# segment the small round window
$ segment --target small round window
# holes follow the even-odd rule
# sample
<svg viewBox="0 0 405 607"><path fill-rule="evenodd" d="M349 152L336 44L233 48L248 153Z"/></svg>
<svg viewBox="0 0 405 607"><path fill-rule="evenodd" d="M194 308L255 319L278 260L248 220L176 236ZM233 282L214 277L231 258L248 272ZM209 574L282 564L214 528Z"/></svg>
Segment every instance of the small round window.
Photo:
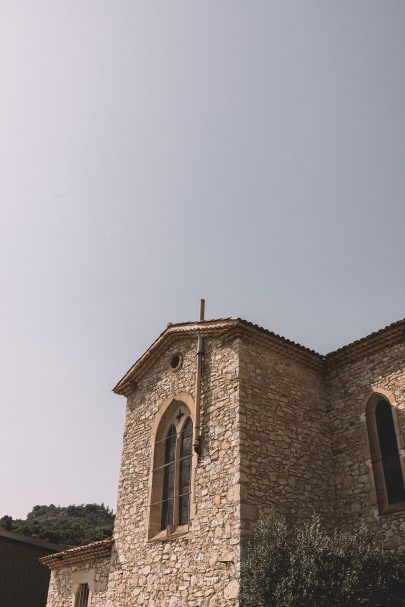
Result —
<svg viewBox="0 0 405 607"><path fill-rule="evenodd" d="M180 353L176 353L171 357L170 362L170 367L172 371L176 371L181 367L183 359L181 354Z"/></svg>

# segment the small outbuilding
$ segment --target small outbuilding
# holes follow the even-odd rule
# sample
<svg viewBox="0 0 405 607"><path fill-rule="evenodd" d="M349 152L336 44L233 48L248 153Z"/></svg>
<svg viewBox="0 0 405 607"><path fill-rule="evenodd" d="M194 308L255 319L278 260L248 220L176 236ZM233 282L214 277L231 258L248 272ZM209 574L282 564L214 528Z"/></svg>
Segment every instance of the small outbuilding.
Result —
<svg viewBox="0 0 405 607"><path fill-rule="evenodd" d="M61 551L63 547L35 538L0 529L0 607L45 607L46 603L50 576L50 571L38 561L39 558Z"/></svg>

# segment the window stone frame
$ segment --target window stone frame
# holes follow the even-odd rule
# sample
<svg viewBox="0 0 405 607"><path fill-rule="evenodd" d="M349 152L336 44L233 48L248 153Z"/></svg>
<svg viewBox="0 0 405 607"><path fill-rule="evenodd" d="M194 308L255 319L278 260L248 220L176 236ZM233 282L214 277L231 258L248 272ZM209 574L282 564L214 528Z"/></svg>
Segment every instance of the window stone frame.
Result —
<svg viewBox="0 0 405 607"><path fill-rule="evenodd" d="M381 456L380 447L375 416L375 410L378 404L381 400L385 400L390 406L397 442L398 453L403 479L405 479L405 447L403 437L400 428L397 409L398 407L395 397L393 393L383 388L375 387L370 392L365 401L363 412L361 417L364 424L367 437L366 450L367 458L366 462L370 470L371 476L377 516L390 514L405 511L405 501L389 504L388 499L383 468L381 461Z"/></svg>
<svg viewBox="0 0 405 607"><path fill-rule="evenodd" d="M87 607L92 607L92 598L95 591L95 568L83 570L72 572L72 607L75 607L76 601L76 596L79 589L81 585L87 583L89 588L89 593Z"/></svg>
<svg viewBox="0 0 405 607"><path fill-rule="evenodd" d="M195 487L196 481L196 470L198 462L198 455L192 446L190 492L190 501L189 524L180 526L175 524L172 530L168 528L164 530L160 530L160 512L152 512L151 504L159 500L162 493L163 479L154 476L155 448L156 444L168 430L172 422L170 413L181 406L188 412L180 423L180 433L189 416L193 424L193 445L196 436L195 419L196 408L194 400L190 394L183 392L179 392L163 402L154 418L150 437L151 451L150 469L148 487L147 532L146 542L166 541L182 537L190 532L190 524L196 515ZM178 490L176 482L175 489L174 522L178 521L178 503L176 498ZM180 446L180 441L176 440L176 461L178 461Z"/></svg>

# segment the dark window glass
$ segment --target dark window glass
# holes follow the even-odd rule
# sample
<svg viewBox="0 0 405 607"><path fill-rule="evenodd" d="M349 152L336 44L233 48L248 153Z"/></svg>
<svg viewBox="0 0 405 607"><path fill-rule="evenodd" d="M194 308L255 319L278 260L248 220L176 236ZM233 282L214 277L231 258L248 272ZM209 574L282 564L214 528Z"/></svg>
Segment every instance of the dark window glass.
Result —
<svg viewBox="0 0 405 607"><path fill-rule="evenodd" d="M405 494L404 481L400 464L398 447L390 404L384 400L380 400L375 410L375 416L383 469L387 495L389 504L394 504L401 501L405 501Z"/></svg>
<svg viewBox="0 0 405 607"><path fill-rule="evenodd" d="M89 593L89 588L87 583L85 583L80 585L76 594L76 596L75 607L87 607L88 603Z"/></svg>
<svg viewBox="0 0 405 607"><path fill-rule="evenodd" d="M179 468L179 525L183 525L189 523L190 495L191 467L192 455L192 448L193 426L191 418L188 418L184 426L181 435L180 457Z"/></svg>
<svg viewBox="0 0 405 607"><path fill-rule="evenodd" d="M174 493L175 471L176 430L173 424L169 430L165 441L164 470L163 483L162 504L161 527L162 530L166 528L173 523L173 507Z"/></svg>

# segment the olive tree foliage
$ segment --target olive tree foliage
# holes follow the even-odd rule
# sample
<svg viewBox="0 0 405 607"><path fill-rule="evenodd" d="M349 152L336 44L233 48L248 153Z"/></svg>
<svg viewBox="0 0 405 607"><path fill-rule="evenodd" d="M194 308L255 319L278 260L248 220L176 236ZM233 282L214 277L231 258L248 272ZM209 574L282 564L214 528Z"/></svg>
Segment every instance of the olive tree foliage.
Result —
<svg viewBox="0 0 405 607"><path fill-rule="evenodd" d="M323 528L319 518L315 516L301 527L290 527L284 519L262 518L257 524L241 566L241 606L246 607L399 607L405 604L405 553L399 549L387 550L364 526L349 532L336 530L330 533Z"/></svg>

